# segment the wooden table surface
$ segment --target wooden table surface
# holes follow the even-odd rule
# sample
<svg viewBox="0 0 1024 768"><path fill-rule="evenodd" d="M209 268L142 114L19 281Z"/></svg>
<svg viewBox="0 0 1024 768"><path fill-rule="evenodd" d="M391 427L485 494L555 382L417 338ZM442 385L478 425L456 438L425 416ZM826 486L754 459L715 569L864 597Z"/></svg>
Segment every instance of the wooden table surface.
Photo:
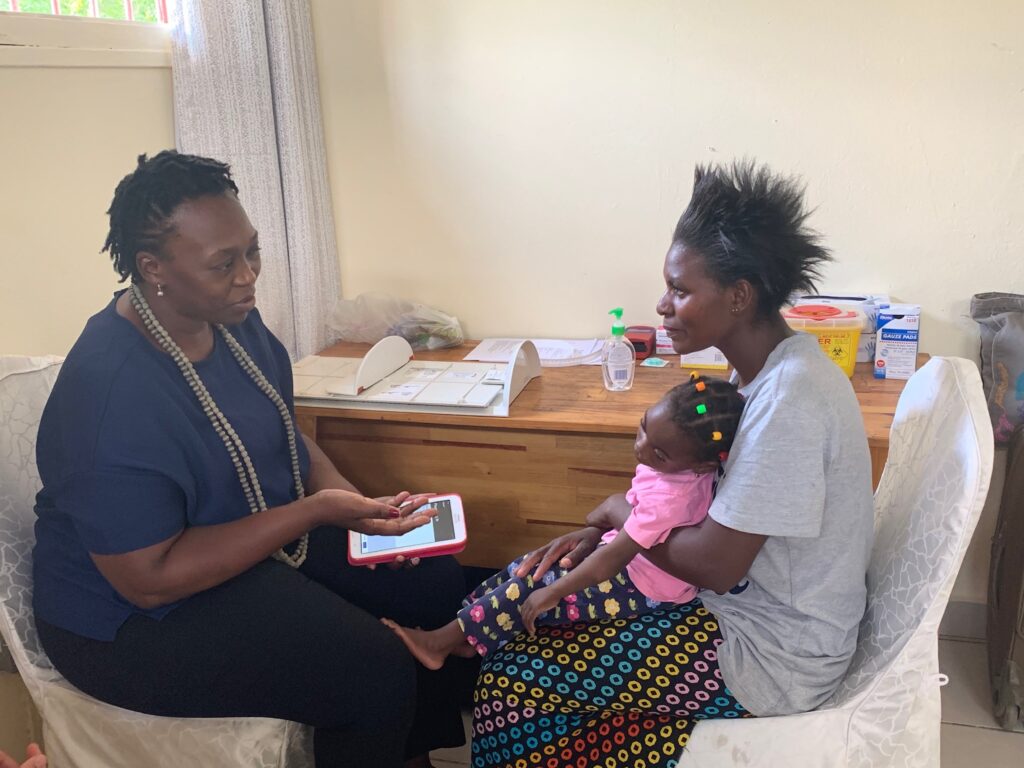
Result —
<svg viewBox="0 0 1024 768"><path fill-rule="evenodd" d="M678 356L666 356L674 363L662 369L637 366L632 390L624 392L610 392L604 389L601 366L545 367L541 376L532 380L512 404L508 417L393 412L346 409L340 401L337 407L299 405L299 412L306 416L343 416L347 419L488 427L520 430L570 432L600 432L606 434L634 435L644 411L673 386L687 378L689 371L678 367ZM887 450L891 424L898 398L906 381L873 379L871 363L857 364L852 383L861 408L870 448ZM417 352L416 359L454 361L461 360L476 346L476 342L468 342L458 348ZM319 353L328 356L362 357L371 345L341 342ZM918 360L918 368L929 358L922 353ZM725 372L704 371L709 374L725 376Z"/></svg>
<svg viewBox="0 0 1024 768"><path fill-rule="evenodd" d="M605 391L600 366L544 368L541 376L531 381L511 406L508 417L376 411L317 405L297 405L296 414L301 430L315 440L343 474L367 495L382 495L402 489L460 493L466 508L470 531L469 544L459 557L466 564L495 567L581 525L587 513L610 494L627 491L635 467L634 438L643 411L689 374L675 363L663 369L637 367L633 389L625 392ZM858 365L853 384L864 416L872 462L873 480L877 483L887 458L889 430L903 382L872 379L870 364ZM460 348L415 354L421 360L461 360L474 347L472 342ZM363 356L369 345L341 343L321 354L351 357Z"/></svg>

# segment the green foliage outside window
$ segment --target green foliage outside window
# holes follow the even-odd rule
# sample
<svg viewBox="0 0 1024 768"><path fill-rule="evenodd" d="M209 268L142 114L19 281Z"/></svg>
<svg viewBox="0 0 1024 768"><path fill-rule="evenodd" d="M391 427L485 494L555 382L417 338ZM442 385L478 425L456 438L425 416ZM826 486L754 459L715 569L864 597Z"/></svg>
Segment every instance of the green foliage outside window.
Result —
<svg viewBox="0 0 1024 768"><path fill-rule="evenodd" d="M50 0L19 0L19 10L23 12L30 13L50 14L52 11Z"/></svg>
<svg viewBox="0 0 1024 768"><path fill-rule="evenodd" d="M115 20L127 20L127 15L124 0L98 0L97 9L99 18ZM134 21L154 23L159 21L157 10L157 0L134 0L132 4ZM59 0L60 15L89 17L90 13L90 0ZM18 8L22 13L52 14L51 0L19 0ZM12 11L11 0L0 0L0 11Z"/></svg>

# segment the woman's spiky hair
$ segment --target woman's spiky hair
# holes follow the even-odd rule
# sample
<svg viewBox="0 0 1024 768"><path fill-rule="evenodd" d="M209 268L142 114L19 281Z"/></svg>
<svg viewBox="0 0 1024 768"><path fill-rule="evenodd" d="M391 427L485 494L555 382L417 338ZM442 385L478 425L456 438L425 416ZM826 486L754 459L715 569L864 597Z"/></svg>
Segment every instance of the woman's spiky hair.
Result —
<svg viewBox="0 0 1024 768"><path fill-rule="evenodd" d="M778 175L751 160L743 160L727 165L698 165L695 170L693 193L689 204L679 220L673 236L673 247L681 245L700 253L710 276L724 287L746 279L757 290L758 316L767 317L781 308L794 291L812 292L831 256L820 243L820 235L805 225L809 214L803 203L804 186L797 179Z"/></svg>

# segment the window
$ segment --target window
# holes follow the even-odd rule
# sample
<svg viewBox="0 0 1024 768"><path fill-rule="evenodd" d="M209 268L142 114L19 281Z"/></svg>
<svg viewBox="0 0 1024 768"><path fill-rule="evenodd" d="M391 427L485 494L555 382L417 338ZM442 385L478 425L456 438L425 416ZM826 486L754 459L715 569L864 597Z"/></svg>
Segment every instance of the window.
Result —
<svg viewBox="0 0 1024 768"><path fill-rule="evenodd" d="M89 17L111 20L122 20L149 23L168 23L167 0L0 0L0 11L67 16Z"/></svg>

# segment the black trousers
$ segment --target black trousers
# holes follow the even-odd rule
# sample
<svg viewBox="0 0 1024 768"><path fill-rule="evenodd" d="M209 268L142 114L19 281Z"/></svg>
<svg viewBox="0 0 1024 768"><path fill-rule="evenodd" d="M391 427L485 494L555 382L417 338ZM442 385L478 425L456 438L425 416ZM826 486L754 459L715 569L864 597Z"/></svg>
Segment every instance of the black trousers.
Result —
<svg viewBox="0 0 1024 768"><path fill-rule="evenodd" d="M401 642L375 618L385 615L407 625L435 628L453 619L466 589L460 566L450 557L427 558L411 570L369 569L349 566L345 553L346 531L326 527L311 532L309 556L300 571L270 559L227 582L190 598L159 621L137 614L123 624L113 642L95 641L37 620L40 639L54 666L76 687L97 699L135 711L171 717L265 716L307 723L315 728L316 768L399 767L405 758L437 748L462 745L465 740L459 704L470 699L476 670L471 660L453 659L439 672L430 672L415 664Z"/></svg>

